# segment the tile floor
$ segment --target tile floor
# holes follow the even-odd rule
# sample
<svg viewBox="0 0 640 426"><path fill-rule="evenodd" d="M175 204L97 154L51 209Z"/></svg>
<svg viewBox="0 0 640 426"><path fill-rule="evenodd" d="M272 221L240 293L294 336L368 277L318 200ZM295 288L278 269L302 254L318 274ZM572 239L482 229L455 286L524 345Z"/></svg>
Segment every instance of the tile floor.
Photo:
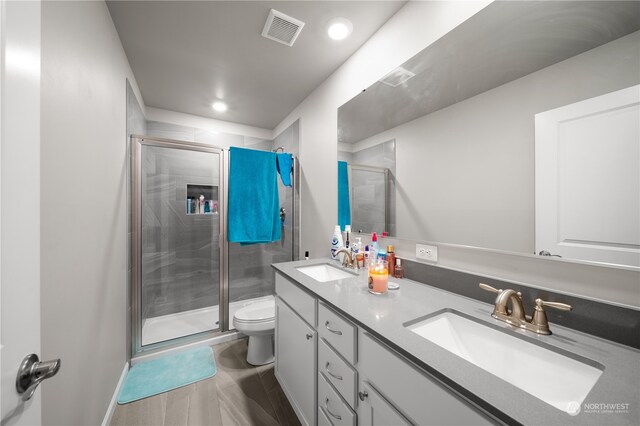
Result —
<svg viewBox="0 0 640 426"><path fill-rule="evenodd" d="M172 425L294 425L300 424L274 375L273 364L256 367L250 365L246 362L247 340L242 339L213 346L217 367L217 373L214 377L165 393L128 404L117 406L111 421L112 426L126 426L151 425L155 426Z"/></svg>

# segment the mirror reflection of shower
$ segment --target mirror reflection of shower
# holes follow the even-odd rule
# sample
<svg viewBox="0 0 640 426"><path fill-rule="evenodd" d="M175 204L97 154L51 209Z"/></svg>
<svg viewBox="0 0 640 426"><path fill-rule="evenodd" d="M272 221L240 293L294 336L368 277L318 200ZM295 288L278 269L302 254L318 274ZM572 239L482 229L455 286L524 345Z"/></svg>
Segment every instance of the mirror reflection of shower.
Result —
<svg viewBox="0 0 640 426"><path fill-rule="evenodd" d="M384 232L391 236L396 236L395 211L396 198L395 181L395 140L392 139L382 143L371 146L354 144L342 144L338 153L338 160L346 162L348 172L349 204L351 224L351 229L355 232L371 233L376 232L380 234Z"/></svg>

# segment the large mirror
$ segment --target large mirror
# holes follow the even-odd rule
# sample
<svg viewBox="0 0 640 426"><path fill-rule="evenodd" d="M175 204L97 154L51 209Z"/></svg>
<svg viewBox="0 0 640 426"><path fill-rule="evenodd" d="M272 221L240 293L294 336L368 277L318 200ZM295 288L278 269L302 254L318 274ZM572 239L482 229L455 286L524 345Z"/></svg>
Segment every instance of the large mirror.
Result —
<svg viewBox="0 0 640 426"><path fill-rule="evenodd" d="M497 0L384 77L338 109L339 215L342 221L350 220L355 230L383 232L405 239L429 241L640 267L640 18L640 3L609 1L501 2Z"/></svg>

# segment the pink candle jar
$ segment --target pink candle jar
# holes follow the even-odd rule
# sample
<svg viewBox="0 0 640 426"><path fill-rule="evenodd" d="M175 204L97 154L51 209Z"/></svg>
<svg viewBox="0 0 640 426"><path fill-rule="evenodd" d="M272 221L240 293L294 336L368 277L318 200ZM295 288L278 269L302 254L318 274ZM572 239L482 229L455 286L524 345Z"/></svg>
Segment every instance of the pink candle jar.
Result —
<svg viewBox="0 0 640 426"><path fill-rule="evenodd" d="M375 294L383 294L387 292L388 286L388 262L382 260L378 260L374 262L371 262L369 266L368 281L368 292Z"/></svg>

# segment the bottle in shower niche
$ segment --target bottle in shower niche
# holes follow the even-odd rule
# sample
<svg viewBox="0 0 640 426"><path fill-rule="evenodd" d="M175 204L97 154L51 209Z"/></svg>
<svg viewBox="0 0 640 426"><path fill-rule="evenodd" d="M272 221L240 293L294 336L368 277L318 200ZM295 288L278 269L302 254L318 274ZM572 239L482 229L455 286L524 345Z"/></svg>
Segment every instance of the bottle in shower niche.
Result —
<svg viewBox="0 0 640 426"><path fill-rule="evenodd" d="M334 231L331 244L331 256L333 260L336 260L337 258L336 252L341 248L343 247L343 243L341 230L339 225L335 225Z"/></svg>
<svg viewBox="0 0 640 426"><path fill-rule="evenodd" d="M187 199L187 203L186 208L187 208L186 212L187 214L191 214L192 213L193 203L193 199L192 197L188 197Z"/></svg>
<svg viewBox="0 0 640 426"><path fill-rule="evenodd" d="M204 214L205 212L205 197L206 196L202 195L199 197L198 210L198 214Z"/></svg>

